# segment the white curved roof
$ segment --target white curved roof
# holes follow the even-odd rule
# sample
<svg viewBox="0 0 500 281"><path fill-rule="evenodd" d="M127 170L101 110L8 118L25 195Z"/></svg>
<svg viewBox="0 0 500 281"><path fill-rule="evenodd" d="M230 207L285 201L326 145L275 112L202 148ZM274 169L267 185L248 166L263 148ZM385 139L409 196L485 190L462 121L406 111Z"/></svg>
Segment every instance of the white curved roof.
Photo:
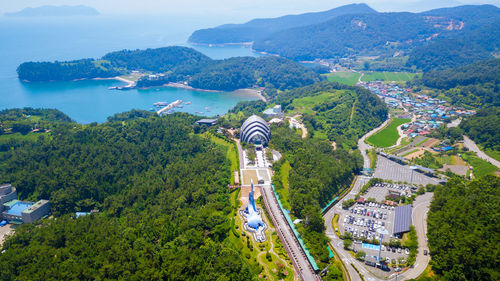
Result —
<svg viewBox="0 0 500 281"><path fill-rule="evenodd" d="M256 115L252 115L242 124L240 135L240 139L245 142L250 142L256 138L260 138L264 143L269 143L271 133L270 128L265 120L260 117Z"/></svg>

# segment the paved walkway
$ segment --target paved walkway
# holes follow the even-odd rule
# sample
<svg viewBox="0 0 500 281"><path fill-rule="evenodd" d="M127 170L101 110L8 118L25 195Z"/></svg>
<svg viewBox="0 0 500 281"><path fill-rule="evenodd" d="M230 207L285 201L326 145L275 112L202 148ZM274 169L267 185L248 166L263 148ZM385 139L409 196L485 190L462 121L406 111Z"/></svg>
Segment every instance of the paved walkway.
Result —
<svg viewBox="0 0 500 281"><path fill-rule="evenodd" d="M500 161L498 161L495 159L489 156L479 149L479 148L475 143L475 142L468 137L464 135L464 146L470 150L476 153L478 157L494 165L498 168L500 168Z"/></svg>

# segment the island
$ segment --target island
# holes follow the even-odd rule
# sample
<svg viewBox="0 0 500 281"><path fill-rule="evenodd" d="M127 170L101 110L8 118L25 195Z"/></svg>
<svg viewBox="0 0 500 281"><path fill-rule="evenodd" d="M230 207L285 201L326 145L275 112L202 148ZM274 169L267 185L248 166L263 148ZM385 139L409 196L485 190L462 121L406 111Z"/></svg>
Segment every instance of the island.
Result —
<svg viewBox="0 0 500 281"><path fill-rule="evenodd" d="M49 17L72 16L92 16L99 15L99 12L95 9L91 7L82 5L72 6L65 5L61 6L45 5L46 6L34 7L36 8L29 7L25 8L21 11L9 13L5 13L4 15L10 17Z"/></svg>
<svg viewBox="0 0 500 281"><path fill-rule="evenodd" d="M296 62L283 58L269 56L256 58L252 57L237 57L221 60L214 60L191 48L176 46L142 50L125 50L109 53L99 59L87 59L59 62L25 62L18 67L17 72L20 79L27 82L68 81L83 79L106 79L115 78L121 75L126 75L134 77L126 87L119 87L123 89L139 87L139 88L168 85L172 86L221 91L231 91L246 88L270 88L282 90L309 85L322 80L318 70L307 68Z"/></svg>

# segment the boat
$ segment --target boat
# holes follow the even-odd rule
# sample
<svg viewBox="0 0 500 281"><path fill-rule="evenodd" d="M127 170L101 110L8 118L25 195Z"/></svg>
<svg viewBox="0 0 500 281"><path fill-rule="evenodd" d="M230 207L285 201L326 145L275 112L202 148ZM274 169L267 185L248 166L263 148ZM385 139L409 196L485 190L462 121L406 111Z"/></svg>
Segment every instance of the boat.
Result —
<svg viewBox="0 0 500 281"><path fill-rule="evenodd" d="M189 105L193 103L189 101L184 104Z"/></svg>
<svg viewBox="0 0 500 281"><path fill-rule="evenodd" d="M205 109L208 113L210 110L210 108L209 107L205 107Z"/></svg>
<svg viewBox="0 0 500 281"><path fill-rule="evenodd" d="M166 102L157 102L153 104L156 106L165 106L169 104Z"/></svg>

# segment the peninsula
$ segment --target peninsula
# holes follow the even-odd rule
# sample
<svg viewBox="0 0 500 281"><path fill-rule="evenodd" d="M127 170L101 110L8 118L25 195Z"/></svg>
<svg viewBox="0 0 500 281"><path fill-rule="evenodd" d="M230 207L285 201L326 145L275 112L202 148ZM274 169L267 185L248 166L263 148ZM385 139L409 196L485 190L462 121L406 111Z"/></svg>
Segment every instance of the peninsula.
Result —
<svg viewBox="0 0 500 281"><path fill-rule="evenodd" d="M187 47L172 46L163 48L140 50L125 50L109 53L99 59L85 59L61 62L25 62L18 67L17 72L20 79L26 82L67 81L82 79L111 78L122 75L131 75L136 80L135 87L141 88L153 86L163 86L173 82L199 89L223 91L233 91L238 89L263 87L284 90L309 85L322 80L321 76L313 69L309 69L296 62L287 59L276 57L237 57L221 60L214 60L195 50Z"/></svg>

